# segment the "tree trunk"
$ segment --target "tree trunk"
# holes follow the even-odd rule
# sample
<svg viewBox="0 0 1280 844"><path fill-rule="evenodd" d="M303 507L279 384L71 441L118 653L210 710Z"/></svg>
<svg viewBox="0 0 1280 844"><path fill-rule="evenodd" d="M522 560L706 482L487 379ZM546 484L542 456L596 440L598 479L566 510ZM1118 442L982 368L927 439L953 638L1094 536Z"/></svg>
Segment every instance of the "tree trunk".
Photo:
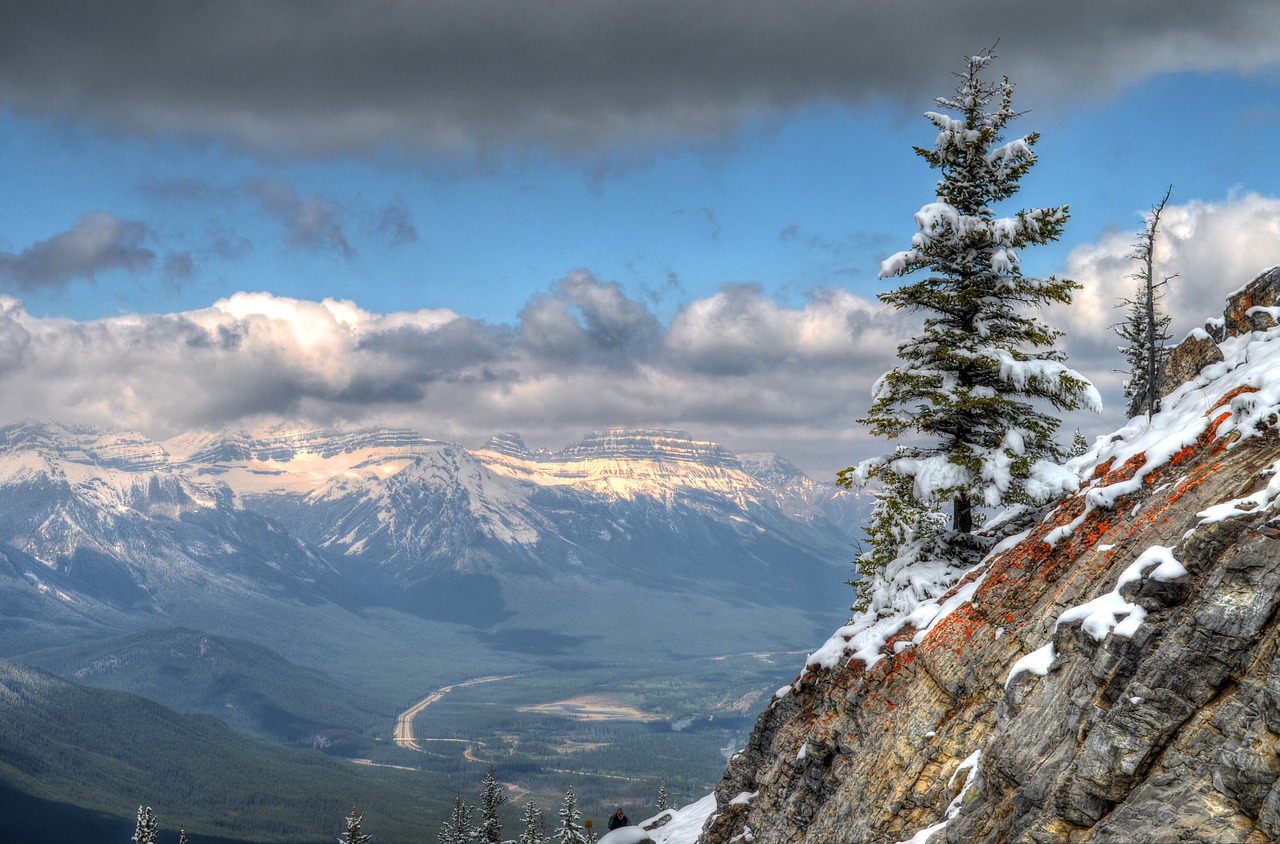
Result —
<svg viewBox="0 0 1280 844"><path fill-rule="evenodd" d="M953 526L956 531L966 534L972 533L973 527L972 505L970 499L965 495L956 495L953 504Z"/></svg>

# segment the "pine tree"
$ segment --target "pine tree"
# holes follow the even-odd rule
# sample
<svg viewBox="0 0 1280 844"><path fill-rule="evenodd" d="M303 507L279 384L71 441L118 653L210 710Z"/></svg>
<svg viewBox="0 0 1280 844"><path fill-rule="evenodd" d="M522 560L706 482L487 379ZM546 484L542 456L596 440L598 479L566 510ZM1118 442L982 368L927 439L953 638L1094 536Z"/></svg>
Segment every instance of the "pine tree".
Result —
<svg viewBox="0 0 1280 844"><path fill-rule="evenodd" d="M187 836L186 837L185 829L180 829L180 836L178 844L189 844Z"/></svg>
<svg viewBox="0 0 1280 844"><path fill-rule="evenodd" d="M466 844L474 838L474 832L472 824L474 809L466 804L460 796L456 796L449 818L443 823L438 836L438 844Z"/></svg>
<svg viewBox="0 0 1280 844"><path fill-rule="evenodd" d="M1130 418L1158 411L1160 406L1159 382L1170 352L1166 344L1170 337L1167 330L1171 318L1158 307L1169 282L1175 275L1156 280L1154 261L1157 235L1161 217L1173 190L1171 185L1161 200L1152 209L1130 257L1140 263L1140 269L1130 276L1138 283L1133 299L1122 299L1120 304L1128 309L1126 320L1114 329L1125 343L1120 349L1126 360L1128 377L1124 385L1124 395L1129 401L1127 411Z"/></svg>
<svg viewBox="0 0 1280 844"><path fill-rule="evenodd" d="M554 837L559 844L588 844L588 838L581 822L581 815L576 806L576 796L572 787L568 787L564 800L559 812L560 822L556 831Z"/></svg>
<svg viewBox="0 0 1280 844"><path fill-rule="evenodd" d="M1074 433L1072 446L1069 453L1069 457L1078 457L1083 455L1088 452L1090 445L1088 440L1078 427Z"/></svg>
<svg viewBox="0 0 1280 844"><path fill-rule="evenodd" d="M488 844L501 844L501 835L502 827L497 815L498 807L504 803L506 798L501 787L496 779L494 769L491 765L487 771L484 788L481 799L481 823L477 831L479 840Z"/></svg>
<svg viewBox="0 0 1280 844"><path fill-rule="evenodd" d="M523 818L523 830L518 840L518 844L546 844L546 835L542 809L531 799L526 802Z"/></svg>
<svg viewBox="0 0 1280 844"><path fill-rule="evenodd" d="M665 779L661 779L659 784L657 802L656 807L659 812L664 811L670 808L670 804Z"/></svg>
<svg viewBox="0 0 1280 844"><path fill-rule="evenodd" d="M845 582L857 589L857 596L851 610L855 613L865 612L872 607L874 593L881 583L880 574L905 554L911 555L908 565L936 551L934 540L944 532L946 525L945 517L937 508L921 505L915 498L912 479L897 475L891 468L885 467L877 474L882 488L875 493L875 501L868 526L864 530L870 548L856 557L855 564L860 577ZM907 450L898 448L898 457L905 456Z"/></svg>
<svg viewBox="0 0 1280 844"><path fill-rule="evenodd" d="M995 56L989 52L969 58L953 97L937 98L938 106L959 116L930 111L925 116L939 130L934 148L914 150L940 173L934 201L919 210L911 249L892 256L881 265L881 279L928 270L927 276L880 295L881 300L898 309L925 314L921 335L898 346L899 365L881 377L874 387L872 406L863 421L876 434L892 440L907 434L923 441L901 453L868 460L839 474L842 485L862 484L886 471L912 480L914 499L929 508L949 500L953 507L951 546L960 549L974 529L974 507L1044 499L1056 492L1064 476L1049 469L1061 458L1053 438L1060 421L1039 407L1069 410L1084 405L1100 411L1098 393L1086 379L1063 364L1064 355L1052 347L1061 334L1026 310L1070 302L1077 283L1056 277L1028 278L1021 273L1019 251L1059 239L1069 213L1066 206L1018 210L1013 216L996 217L992 206L1016 194L1020 180L1035 163L1036 133L1002 143L1005 126L1019 115L1013 110L1011 82L985 83L980 74Z"/></svg>
<svg viewBox="0 0 1280 844"><path fill-rule="evenodd" d="M156 844L158 833L158 821L151 807L138 806L135 834L131 840L135 844Z"/></svg>
<svg viewBox="0 0 1280 844"><path fill-rule="evenodd" d="M363 833L361 827L362 815L353 807L350 815L345 818L345 831L338 839L339 844L369 844L373 837Z"/></svg>

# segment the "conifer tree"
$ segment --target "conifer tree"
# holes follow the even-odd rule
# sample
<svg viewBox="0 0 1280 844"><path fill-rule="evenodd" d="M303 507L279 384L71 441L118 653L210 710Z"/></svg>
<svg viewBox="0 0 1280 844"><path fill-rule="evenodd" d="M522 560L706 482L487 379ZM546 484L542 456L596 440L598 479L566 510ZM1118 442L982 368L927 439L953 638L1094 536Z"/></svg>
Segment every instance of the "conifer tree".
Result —
<svg viewBox="0 0 1280 844"><path fill-rule="evenodd" d="M571 785L566 792L564 801L558 813L560 820L554 837L559 844L588 844L589 839L582 825L581 815L576 806L576 796Z"/></svg>
<svg viewBox="0 0 1280 844"><path fill-rule="evenodd" d="M1169 282L1175 275L1156 281L1155 258L1156 240L1161 217L1173 190L1171 185L1161 200L1152 209L1130 257L1139 262L1141 268L1130 276L1137 282L1133 299L1121 299L1121 305L1128 308L1126 320L1115 328L1116 332L1125 343L1120 349L1126 360L1128 377L1124 385L1124 395L1129 401L1127 411L1130 418L1158 411L1160 406L1159 383L1170 351L1166 344L1170 336L1167 331L1171 318L1158 307Z"/></svg>
<svg viewBox="0 0 1280 844"><path fill-rule="evenodd" d="M915 498L913 482L910 478L898 475L886 466L879 471L880 488L875 494L875 501L868 525L864 530L869 547L856 558L855 565L860 577L845 582L857 589L857 596L851 610L857 614L872 608L875 593L882 583L881 575L892 564L906 556L904 566L933 555L938 550L935 541L946 529L946 517L935 507L922 506ZM903 457L906 449L899 448L898 455Z"/></svg>
<svg viewBox="0 0 1280 844"><path fill-rule="evenodd" d="M656 807L659 812L664 811L670 808L670 804L665 779L661 779L659 785L657 801Z"/></svg>
<svg viewBox="0 0 1280 844"><path fill-rule="evenodd" d="M180 836L178 844L189 844L184 828L180 830Z"/></svg>
<svg viewBox="0 0 1280 844"><path fill-rule="evenodd" d="M363 833L361 828L363 816L353 807L350 814L345 819L345 828L343 834L337 839L340 844L369 844L372 840L372 836Z"/></svg>
<svg viewBox="0 0 1280 844"><path fill-rule="evenodd" d="M158 835L158 821L151 807L138 806L135 834L131 840L135 844L156 844Z"/></svg>
<svg viewBox="0 0 1280 844"><path fill-rule="evenodd" d="M487 772L480 805L481 815L481 823L476 832L480 841L489 844L501 844L501 835L502 827L497 815L498 807L504 803L506 798L501 787L496 779L494 767L490 766Z"/></svg>
<svg viewBox="0 0 1280 844"><path fill-rule="evenodd" d="M1019 267L1022 249L1058 240L1068 217L1068 206L1024 209L998 218L993 206L1018 192L1019 182L1035 163L1036 133L1004 142L1003 131L1018 115L1012 108L1013 87L1007 78L997 83L984 83L981 73L994 57L990 51L969 59L953 96L936 99L942 111L925 114L938 131L934 147L914 149L939 174L935 200L919 209L911 248L888 258L881 266L880 278L902 277L924 269L927 275L878 297L895 308L925 315L921 335L898 346L899 365L878 379L865 423L878 435L892 440L904 435L920 442L900 452L866 461L839 473L841 485L862 484L886 471L912 482L915 501L929 508L950 500L953 508L951 547L960 549L974 528L974 507L1047 499L1068 479L1051 468L1060 457L1053 437L1060 421L1044 409L1069 410L1084 405L1100 411L1098 392L1085 378L1063 364L1064 355L1053 346L1061 334L1028 311L1057 303L1069 303L1078 285L1069 279L1025 277Z"/></svg>
<svg viewBox="0 0 1280 844"><path fill-rule="evenodd" d="M456 795L449 818L443 823L438 836L438 844L467 844L475 836L472 824L474 809L466 804L460 796Z"/></svg>
<svg viewBox="0 0 1280 844"><path fill-rule="evenodd" d="M523 817L523 829L517 844L546 844L546 835L542 809L531 799L526 802Z"/></svg>

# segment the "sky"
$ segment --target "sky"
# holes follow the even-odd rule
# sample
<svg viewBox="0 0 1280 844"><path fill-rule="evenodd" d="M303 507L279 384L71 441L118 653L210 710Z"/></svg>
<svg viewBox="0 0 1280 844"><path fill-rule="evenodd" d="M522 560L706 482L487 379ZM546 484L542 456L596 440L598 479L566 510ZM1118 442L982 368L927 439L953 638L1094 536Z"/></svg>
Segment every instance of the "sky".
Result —
<svg viewBox="0 0 1280 844"><path fill-rule="evenodd" d="M1064 419L1064 443L1078 427L1091 438L1123 425L1117 301L1131 292L1132 248L1149 209L1173 186L1156 252L1176 339L1221 312L1225 296L1280 260L1280 5L1271 0L1083 0L1074 4L835 0L337 2L333 0L205 3L153 0L123 3L6 2L0 26L0 424L35 418L154 436L270 425L397 426L476 448L497 432L519 432L531 447L560 449L591 431L618 426L677 428L740 453L774 451L823 482L849 464L892 448L861 427L873 384L920 318L886 309L875 296L902 281L878 279L879 262L910 245L916 210L932 200L936 174L912 151L937 135L923 114L952 91L966 56L991 49L990 77L1009 76L1020 115L1005 136L1039 133L1037 164L999 213L1067 203L1072 213L1060 242L1023 251L1024 273L1065 275L1082 284L1073 305L1047 311L1073 366L1101 389L1107 410Z"/></svg>

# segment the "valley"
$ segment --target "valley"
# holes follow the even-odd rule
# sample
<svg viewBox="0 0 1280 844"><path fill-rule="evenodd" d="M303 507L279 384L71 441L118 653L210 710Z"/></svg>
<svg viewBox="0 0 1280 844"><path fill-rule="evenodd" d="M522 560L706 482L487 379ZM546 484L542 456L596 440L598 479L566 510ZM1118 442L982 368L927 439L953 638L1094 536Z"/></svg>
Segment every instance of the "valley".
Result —
<svg viewBox="0 0 1280 844"><path fill-rule="evenodd" d="M802 654L848 616L848 537L840 526L862 504L812 482L773 455L744 459L675 431L602 432L556 454L530 451L512 434L473 452L406 432L275 431L154 443L143 437L34 423L0 430L0 654L78 685L144 697L183 718L217 718L246 737L294 753L316 753L353 777L401 778L418 798L361 798L369 813L387 812L384 829L437 829L456 793L471 800L490 765L509 790L551 809L572 784L584 812L651 806L662 782L675 802L697 800L713 786L765 697L794 677ZM257 828L257 808L218 833L215 804L164 779L142 793L95 798L94 811L126 813L141 800L186 807L190 829L225 835ZM75 777L95 775L123 746L40 794L76 802ZM306 765L283 760L276 776L299 792L310 778ZM319 823L318 805L281 816L282 831ZM120 743L134 745L151 729L142 723L121 727ZM31 790L30 774L14 768L0 778Z"/></svg>
<svg viewBox="0 0 1280 844"><path fill-rule="evenodd" d="M492 676L478 678L443 687L431 693L397 716L393 732L393 740L396 745L409 750L422 751L423 749L418 743L415 731L415 722L419 715L430 705L440 700L447 694L457 688L462 688L481 683L496 682L510 677Z"/></svg>

